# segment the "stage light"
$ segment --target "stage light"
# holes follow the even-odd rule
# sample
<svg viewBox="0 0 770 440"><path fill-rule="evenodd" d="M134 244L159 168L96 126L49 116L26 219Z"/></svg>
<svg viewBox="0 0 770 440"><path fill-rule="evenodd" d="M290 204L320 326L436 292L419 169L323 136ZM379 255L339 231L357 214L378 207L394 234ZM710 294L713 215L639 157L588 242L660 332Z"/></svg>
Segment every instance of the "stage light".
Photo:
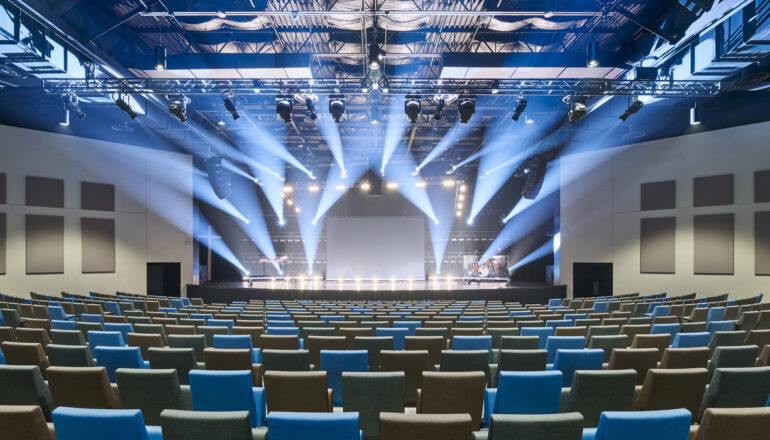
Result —
<svg viewBox="0 0 770 440"><path fill-rule="evenodd" d="M522 98L518 100L517 101L516 106L511 120L518 121L521 115L524 111L527 105L527 103L526 99Z"/></svg>
<svg viewBox="0 0 770 440"><path fill-rule="evenodd" d="M458 197L458 200L463 201L465 200L465 198L464 194L460 194Z"/></svg>
<svg viewBox="0 0 770 440"><path fill-rule="evenodd" d="M362 191L366 191L370 190L371 186L370 183L366 182L365 182L361 184L360 188Z"/></svg>
<svg viewBox="0 0 770 440"><path fill-rule="evenodd" d="M409 95L405 97L404 104L404 111L406 115L411 123L416 123L421 111L421 101L419 95Z"/></svg>
<svg viewBox="0 0 770 440"><path fill-rule="evenodd" d="M459 209L462 209L464 206L465 205L461 202L459 202L456 207Z"/></svg>
<svg viewBox="0 0 770 440"><path fill-rule="evenodd" d="M380 124L379 123L379 110L377 107L373 107L370 112L370 123L374 125Z"/></svg>
<svg viewBox="0 0 770 440"><path fill-rule="evenodd" d="M331 96L329 99L329 112L332 116L334 121L335 122L339 123L342 117L345 112L345 97L339 96Z"/></svg>
<svg viewBox="0 0 770 440"><path fill-rule="evenodd" d="M460 187L460 192L465 192L467 190L467 186L464 184L463 183Z"/></svg>
<svg viewBox="0 0 770 440"><path fill-rule="evenodd" d="M382 57L381 51L379 45L376 43L371 43L369 46L368 61L368 65L370 70L379 70Z"/></svg>
<svg viewBox="0 0 770 440"><path fill-rule="evenodd" d="M284 226L285 225L285 221L282 217L280 220L279 218L279 224L280 226Z"/></svg>
<svg viewBox="0 0 770 440"><path fill-rule="evenodd" d="M165 47L161 45L157 45L155 49L155 62L154 66L155 70L166 70L167 64L167 52Z"/></svg>
<svg viewBox="0 0 770 440"><path fill-rule="evenodd" d="M444 186L446 188L450 188L454 186L456 182L452 179L443 179L442 182L442 186Z"/></svg>
<svg viewBox="0 0 770 440"><path fill-rule="evenodd" d="M300 207L298 206L296 207L295 208L295 213L300 213L301 211Z"/></svg>
<svg viewBox="0 0 770 440"><path fill-rule="evenodd" d="M570 101L570 106L568 114L569 122L570 124L574 124L585 117L587 113L587 109L586 105L587 97L583 96L573 96Z"/></svg>
<svg viewBox="0 0 770 440"><path fill-rule="evenodd" d="M287 198L286 200L288 205L290 206L294 206L292 205L294 204L292 200Z"/></svg>
<svg viewBox="0 0 770 440"><path fill-rule="evenodd" d="M470 98L461 98L458 102L458 106L460 117L461 123L467 123L475 113L475 102Z"/></svg>
<svg viewBox="0 0 770 440"><path fill-rule="evenodd" d="M64 107L68 112L73 113L79 118L82 119L86 118L86 114L80 106L78 97L74 94L62 94L62 99Z"/></svg>
<svg viewBox="0 0 770 440"><path fill-rule="evenodd" d="M339 184L341 185L335 185L335 189L339 191L345 191L347 186Z"/></svg>
<svg viewBox="0 0 770 440"><path fill-rule="evenodd" d="M310 120L315 120L317 119L317 115L315 112L315 110L313 102L311 98L306 98L305 101L306 109L307 109Z"/></svg>
<svg viewBox="0 0 770 440"><path fill-rule="evenodd" d="M415 183L416 188L417 187L420 188L424 188L427 186L427 182L423 180L420 180Z"/></svg>
<svg viewBox="0 0 770 440"><path fill-rule="evenodd" d="M434 112L433 119L435 121L439 121L441 118L445 105L445 100L442 98L437 101L435 113Z"/></svg>
<svg viewBox="0 0 770 440"><path fill-rule="evenodd" d="M64 126L69 126L70 120L70 111L65 108L63 108L60 114L59 125Z"/></svg>
<svg viewBox="0 0 770 440"><path fill-rule="evenodd" d="M298 21L299 19L299 12L297 10L293 10L295 11L292 11L292 20L294 21Z"/></svg>
<svg viewBox="0 0 770 440"><path fill-rule="evenodd" d="M318 192L320 189L321 188L317 185L312 185L308 187L308 190L311 192Z"/></svg>
<svg viewBox="0 0 770 440"><path fill-rule="evenodd" d="M394 182L387 182L386 187L387 189L394 190L398 189L398 183Z"/></svg>
<svg viewBox="0 0 770 440"><path fill-rule="evenodd" d="M222 95L222 97L223 103L226 109L231 115L233 119L234 120L238 120L240 116L237 112L235 105L233 101L230 97L226 95Z"/></svg>
<svg viewBox="0 0 770 440"><path fill-rule="evenodd" d="M591 42L587 47L587 67L598 67L600 63L598 57L598 44L595 42Z"/></svg>
<svg viewBox="0 0 770 440"><path fill-rule="evenodd" d="M644 105L643 101L634 99L630 104L626 110L626 111L618 118L624 122L632 115L638 112Z"/></svg>
<svg viewBox="0 0 770 440"><path fill-rule="evenodd" d="M699 109L695 103L690 109L690 125L699 125L701 122L700 117L700 113Z"/></svg>
<svg viewBox="0 0 770 440"><path fill-rule="evenodd" d="M171 98L169 105L169 113L174 116L182 122L186 122L188 117L187 116L187 105L189 101L187 97L183 95L179 95Z"/></svg>
<svg viewBox="0 0 770 440"><path fill-rule="evenodd" d="M292 97L276 97L276 112L281 118L284 122L288 124L292 121L291 114L293 107Z"/></svg>
<svg viewBox="0 0 770 440"><path fill-rule="evenodd" d="M120 94L114 96L114 101L118 108L129 115L131 119L136 119L137 115L130 106L123 98Z"/></svg>
<svg viewBox="0 0 770 440"><path fill-rule="evenodd" d="M293 187L289 185L285 185L282 189L283 192L285 193L289 193L293 192L294 188Z"/></svg>
<svg viewBox="0 0 770 440"><path fill-rule="evenodd" d="M458 217L458 218L462 216L462 211L458 210L457 212L456 210L456 217Z"/></svg>
<svg viewBox="0 0 770 440"><path fill-rule="evenodd" d="M473 223L474 219L469 217L466 222L467 225L473 225Z"/></svg>
<svg viewBox="0 0 770 440"><path fill-rule="evenodd" d="M217 125L221 127L222 127L226 126L226 122L222 120L218 120L220 121L217 121Z"/></svg>

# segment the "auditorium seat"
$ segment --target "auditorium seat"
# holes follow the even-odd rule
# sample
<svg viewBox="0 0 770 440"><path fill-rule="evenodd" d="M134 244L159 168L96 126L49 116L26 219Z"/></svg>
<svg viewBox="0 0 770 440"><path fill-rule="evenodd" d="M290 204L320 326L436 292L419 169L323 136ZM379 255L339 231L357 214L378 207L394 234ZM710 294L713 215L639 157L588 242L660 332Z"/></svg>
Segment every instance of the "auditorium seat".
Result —
<svg viewBox="0 0 770 440"><path fill-rule="evenodd" d="M563 375L563 386L568 387L571 385L575 370L602 370L603 351L596 349L562 349L557 350L556 357L553 364L549 364L546 369L556 371L561 371Z"/></svg>
<svg viewBox="0 0 770 440"><path fill-rule="evenodd" d="M657 368L666 369L697 368L706 368L708 363L709 348L702 346L701 347L685 348L666 348L663 353L662 359Z"/></svg>
<svg viewBox="0 0 770 440"><path fill-rule="evenodd" d="M76 330L77 328L76 321L60 320L51 320L51 330Z"/></svg>
<svg viewBox="0 0 770 440"><path fill-rule="evenodd" d="M546 343L548 337L553 336L554 329L551 327L526 327L521 329L520 335L523 337L526 336L536 336L539 338L538 349L545 349Z"/></svg>
<svg viewBox="0 0 770 440"><path fill-rule="evenodd" d="M612 352L616 348L627 348L629 344L629 337L626 335L594 335L589 341L587 349L601 349L604 351L603 362L605 363L609 362Z"/></svg>
<svg viewBox="0 0 770 440"><path fill-rule="evenodd" d="M407 336L405 339L405 350L427 350L429 355L429 362L433 365L440 364L441 353L445 348L445 340L440 336Z"/></svg>
<svg viewBox="0 0 770 440"><path fill-rule="evenodd" d="M678 440L688 440L690 430L691 414L685 409L680 409L656 411L637 411L619 412L609 411L602 414L597 428L584 428L582 440L649 440L653 439Z"/></svg>
<svg viewBox="0 0 770 440"><path fill-rule="evenodd" d="M562 349L581 349L585 348L585 338L581 336L549 336L546 341L545 348L548 354L548 358L547 359L549 364L553 363L556 357L557 350Z"/></svg>
<svg viewBox="0 0 770 440"><path fill-rule="evenodd" d="M410 335L410 330L406 328L377 328L375 331L375 335L380 337L384 336L388 336L393 337L393 350L404 350L405 337Z"/></svg>
<svg viewBox="0 0 770 440"><path fill-rule="evenodd" d="M160 369L148 370L121 368L116 371L118 393L122 408L129 409L140 409L146 423L152 425L160 425L160 413L165 409L193 409L185 403L176 371L172 369Z"/></svg>
<svg viewBox="0 0 770 440"><path fill-rule="evenodd" d="M120 408L119 400L109 381L106 369L102 367L77 368L73 367L49 367L48 372L48 382L50 391L56 406L63 406L85 408L98 408L111 409Z"/></svg>
<svg viewBox="0 0 770 440"><path fill-rule="evenodd" d="M744 340L744 345L755 345L759 347L763 347L766 345L770 345L770 329L766 329L760 330L759 329L750 331L745 341ZM18 328L17 330L17 339L18 337Z"/></svg>
<svg viewBox="0 0 770 440"><path fill-rule="evenodd" d="M166 330L163 325L159 324L145 323L138 323L133 325L134 333L143 334L157 334L162 336L164 342L167 342ZM193 334L195 334L193 328Z"/></svg>
<svg viewBox="0 0 770 440"><path fill-rule="evenodd" d="M204 351L207 346L206 337L203 335L167 335L169 348L191 348L195 350L196 358L199 362L203 360L204 356Z"/></svg>
<svg viewBox="0 0 770 440"><path fill-rule="evenodd" d="M155 440L160 438L159 428L155 427L151 437L149 428L145 425L142 414L139 410L127 409L92 409L59 407L53 413L53 421L57 440L146 440L150 439Z"/></svg>
<svg viewBox="0 0 770 440"><path fill-rule="evenodd" d="M363 433L363 440L376 440L379 435L379 413L384 412L392 412L403 413L405 408L405 376L403 372L343 372L342 377L343 402L342 406L343 412L359 412L360 426Z"/></svg>
<svg viewBox="0 0 770 440"><path fill-rule="evenodd" d="M319 440L359 440L361 435L359 428L359 415L355 413L314 413L292 412L271 412L268 416L268 435L271 440L293 440L307 438L311 438Z"/></svg>
<svg viewBox="0 0 770 440"><path fill-rule="evenodd" d="M342 350L320 350L320 365L319 370L327 371L327 386L333 390L333 402L337 405L341 405L343 401L342 388L342 374L347 371L354 372L365 372L369 371L367 354L367 350L344 350L344 346Z"/></svg>
<svg viewBox="0 0 770 440"><path fill-rule="evenodd" d="M265 334L260 337L260 346L263 351L268 349L283 350L296 350L300 348L298 336L288 335ZM199 327L199 332L206 328L204 327Z"/></svg>
<svg viewBox="0 0 770 440"><path fill-rule="evenodd" d="M423 350L398 351L396 350L381 350L380 355L380 370L385 372L390 371L403 371L405 374L405 402L407 406L416 405L417 390L420 386L423 371L429 371L433 370L433 366L429 362L429 356L427 351Z"/></svg>
<svg viewBox="0 0 770 440"><path fill-rule="evenodd" d="M492 336L463 336L455 335L452 340L452 350L485 350L490 353L491 360Z"/></svg>
<svg viewBox="0 0 770 440"><path fill-rule="evenodd" d="M103 347L126 347L125 340L121 332L115 331L88 331L88 340L89 346L93 354L95 354L95 348L100 346Z"/></svg>
<svg viewBox="0 0 770 440"><path fill-rule="evenodd" d="M67 345L49 344L45 349L49 362L51 366L73 367L88 367L97 366L87 345Z"/></svg>
<svg viewBox="0 0 770 440"><path fill-rule="evenodd" d="M38 367L32 366L0 365L0 405L36 405L40 407L46 420L50 420L51 416L51 412L55 406L50 392Z"/></svg>
<svg viewBox="0 0 770 440"><path fill-rule="evenodd" d="M218 371L192 370L190 374L190 389L193 407L197 411L249 411L251 427L263 426L265 421L265 389L253 387L252 373L248 371Z"/></svg>
<svg viewBox="0 0 770 440"><path fill-rule="evenodd" d="M80 315L80 322L97 323L104 324L104 318L103 314L99 313L100 314L89 313L85 313Z"/></svg>
<svg viewBox="0 0 770 440"><path fill-rule="evenodd" d="M449 372L478 371L482 372L486 375L488 373L490 356L488 350L442 350L439 365L439 371Z"/></svg>
<svg viewBox="0 0 770 440"><path fill-rule="evenodd" d="M738 346L743 344L747 336L747 331L718 331L713 334L709 344L710 352L710 359L718 346Z"/></svg>
<svg viewBox="0 0 770 440"><path fill-rule="evenodd" d="M770 366L770 345L766 345L762 350L756 361L756 366Z"/></svg>
<svg viewBox="0 0 770 440"><path fill-rule="evenodd" d="M163 339L163 335L159 334L151 334L129 333L126 336L127 345L131 347L139 347L141 355L143 359L148 360L149 358L148 353L148 349L152 347L162 348L166 346Z"/></svg>
<svg viewBox="0 0 770 440"><path fill-rule="evenodd" d="M261 363L261 349L257 348L253 348L253 343L250 335L213 335L213 348L218 349L237 349L250 350L252 357L252 363Z"/></svg>
<svg viewBox="0 0 770 440"><path fill-rule="evenodd" d="M47 330L40 328L17 328L15 331L16 338L16 342L35 343L41 344L44 347L50 343L50 339Z"/></svg>
<svg viewBox="0 0 770 440"><path fill-rule="evenodd" d="M698 414L699 421L707 408L739 408L764 406L769 402L770 390L770 367L752 367L748 368L721 368L717 369L703 397Z"/></svg>
<svg viewBox="0 0 770 440"><path fill-rule="evenodd" d="M579 412L571 412L562 414L522 415L510 414L492 414L491 419L491 425L488 431L473 431L473 440L505 440L513 438L517 440L581 440L584 423L584 417Z"/></svg>
<svg viewBox="0 0 770 440"><path fill-rule="evenodd" d="M233 411L223 412L201 411L193 411L166 409L160 413L160 424L162 431L163 440L209 440L217 438L232 440L258 440L259 436L265 429L260 427L252 429L250 423L250 415L248 411Z"/></svg>
<svg viewBox="0 0 770 440"><path fill-rule="evenodd" d="M765 440L768 436L768 426L770 426L770 407L764 406L750 408L710 408L706 410L692 440Z"/></svg>
<svg viewBox="0 0 770 440"><path fill-rule="evenodd" d="M467 440L472 436L469 428L471 421L470 415L466 414L407 414L383 412L380 416L379 440Z"/></svg>
<svg viewBox="0 0 770 440"><path fill-rule="evenodd" d="M554 331L554 336L559 337L582 337L584 340L586 336L588 328L585 326L566 326L562 327L556 327Z"/></svg>
<svg viewBox="0 0 770 440"><path fill-rule="evenodd" d="M558 412L560 404L563 376L560 371L543 371L541 372L501 372L498 379L497 388L486 388L484 398L484 416L485 426L489 426L489 414L550 414Z"/></svg>
<svg viewBox="0 0 770 440"><path fill-rule="evenodd" d="M716 349L712 358L708 363L709 377L709 382L713 376L715 371L720 368L746 368L754 366L760 349L755 345L745 345L743 346L731 346L719 347Z"/></svg>
<svg viewBox="0 0 770 440"><path fill-rule="evenodd" d="M673 348L683 348L704 347L708 347L712 337L712 333L706 332L697 332L695 333L678 333L673 339L671 346Z"/></svg>
<svg viewBox="0 0 770 440"><path fill-rule="evenodd" d="M148 358L151 369L172 369L176 370L178 378L180 384L185 385L189 385L189 371L198 367L198 364L194 349L190 348L157 348L153 347L148 349Z"/></svg>
<svg viewBox="0 0 770 440"><path fill-rule="evenodd" d="M635 400L632 408L636 411L644 411L685 408L693 415L693 422L696 416L708 382L708 371L703 368L694 368L692 369L672 369L668 370L658 369L649 369L644 383Z"/></svg>
<svg viewBox="0 0 770 440"><path fill-rule="evenodd" d="M614 349L610 358L607 369L612 370L634 369L637 373L637 385L642 385L644 382L649 369L656 368L660 357L658 348L642 348L640 349L628 348L626 349Z"/></svg>
<svg viewBox="0 0 770 440"><path fill-rule="evenodd" d="M105 367L111 383L116 383L115 371L119 368L126 368L149 369L149 363L143 360L139 347L119 347L97 346L94 350L94 356L97 361L97 365Z"/></svg>
<svg viewBox="0 0 770 440"><path fill-rule="evenodd" d="M310 371L314 366L310 362L310 358L308 350L280 350L266 349L262 351L262 369L264 372L269 371Z"/></svg>
<svg viewBox="0 0 770 440"><path fill-rule="evenodd" d="M24 320L18 310L13 309L3 308L0 312L5 323L5 325L9 326L14 329L24 326L23 325Z"/></svg>
<svg viewBox="0 0 770 440"><path fill-rule="evenodd" d="M99 322L92 322L78 321L76 324L77 329L82 333L86 341L88 341L88 331L103 331L103 324Z"/></svg>
<svg viewBox="0 0 770 440"><path fill-rule="evenodd" d="M321 350L347 350L347 338L343 336L318 336L310 335L305 341L305 347L309 353L309 359L310 363L316 366L320 365L320 354Z"/></svg>
<svg viewBox="0 0 770 440"><path fill-rule="evenodd" d="M421 388L418 391L418 396L416 409L417 413L438 414L466 413L471 416L471 430L477 430L481 426L483 401L486 384L486 380L483 372L433 372L427 371L423 373Z"/></svg>
<svg viewBox="0 0 770 440"><path fill-rule="evenodd" d="M356 336L354 342L354 349L359 350L367 350L368 354L369 371L380 371L380 354L382 350L393 350L393 340L392 336L380 337L375 336L367 337Z"/></svg>
<svg viewBox="0 0 770 440"><path fill-rule="evenodd" d="M302 372L290 371L266 371L264 376L265 396L268 412L279 411L324 412L331 412L333 408L333 390L327 386L327 373L323 371Z"/></svg>
<svg viewBox="0 0 770 440"><path fill-rule="evenodd" d="M540 349L540 337L535 335L529 336L523 336L502 336L500 344L500 349L521 350L533 350Z"/></svg>
<svg viewBox="0 0 770 440"><path fill-rule="evenodd" d="M49 366L49 362L45 353L42 345L38 343L14 342L3 342L0 346L4 356L4 363L8 365L27 365L38 366L43 376L47 378L46 371Z"/></svg>
<svg viewBox="0 0 770 440"><path fill-rule="evenodd" d="M588 371L583 370L575 371L574 376L564 408L562 412L579 412L584 416L584 427L592 428L597 426L602 412L607 411L627 411L631 410L636 384L636 371L630 370L618 370L610 371L606 370Z"/></svg>
<svg viewBox="0 0 770 440"><path fill-rule="evenodd" d="M35 405L0 405L0 438L14 440L54 440L55 436L53 430L53 425L46 422L40 407Z"/></svg>
<svg viewBox="0 0 770 440"><path fill-rule="evenodd" d="M206 370L236 370L247 371L251 373L254 381L253 386L260 386L261 380L262 365L253 363L252 349L222 349L206 348L204 351L204 364Z"/></svg>
<svg viewBox="0 0 770 440"><path fill-rule="evenodd" d="M52 330L49 332L50 342L51 344L64 345L87 345L87 344L83 335L79 330Z"/></svg>

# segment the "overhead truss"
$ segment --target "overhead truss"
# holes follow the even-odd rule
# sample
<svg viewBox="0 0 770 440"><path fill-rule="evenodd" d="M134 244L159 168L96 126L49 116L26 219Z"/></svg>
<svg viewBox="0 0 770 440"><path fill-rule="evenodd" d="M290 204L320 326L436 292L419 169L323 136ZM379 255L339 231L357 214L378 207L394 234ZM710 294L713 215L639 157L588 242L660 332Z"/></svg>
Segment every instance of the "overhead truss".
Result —
<svg viewBox="0 0 770 440"><path fill-rule="evenodd" d="M474 95L566 96L574 95L597 96L637 96L641 95L663 97L706 97L718 94L721 89L719 81L683 81L661 80L652 81L597 79L506 79L502 80L484 79L418 79L390 78L387 94L420 94L428 96L439 94ZM340 94L353 95L370 93L362 89L360 79L196 79L151 79L147 78L101 79L43 79L43 89L48 93L57 94L74 93L78 95L98 95L119 93L128 94L197 95L220 95L224 93L243 95L311 93L316 94Z"/></svg>

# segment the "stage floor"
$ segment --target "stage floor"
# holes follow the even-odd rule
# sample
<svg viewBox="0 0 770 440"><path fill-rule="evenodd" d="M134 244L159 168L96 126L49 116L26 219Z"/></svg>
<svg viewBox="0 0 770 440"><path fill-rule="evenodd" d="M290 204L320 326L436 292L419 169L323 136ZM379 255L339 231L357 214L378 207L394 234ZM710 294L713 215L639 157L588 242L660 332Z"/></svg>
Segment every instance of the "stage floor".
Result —
<svg viewBox="0 0 770 440"><path fill-rule="evenodd" d="M385 279L377 281L371 280L363 280L357 281L353 279L340 281L334 280L308 279L294 279L289 281L277 279L273 280L255 280L250 282L209 283L210 286L236 287L269 290L280 290L337 291L429 291L498 289L508 287L505 281L483 281L454 279L450 281L444 280L414 281L398 280L392 281Z"/></svg>

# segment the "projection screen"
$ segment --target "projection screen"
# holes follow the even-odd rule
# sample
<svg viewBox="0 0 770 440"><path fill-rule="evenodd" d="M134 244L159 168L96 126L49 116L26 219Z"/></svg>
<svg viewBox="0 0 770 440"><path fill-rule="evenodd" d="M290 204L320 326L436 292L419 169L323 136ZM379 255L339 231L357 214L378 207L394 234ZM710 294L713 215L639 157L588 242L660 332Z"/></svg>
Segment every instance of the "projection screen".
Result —
<svg viewBox="0 0 770 440"><path fill-rule="evenodd" d="M326 219L327 255L327 278L371 278L388 279L392 277L425 279L424 248L425 220L421 217L330 217Z"/></svg>

